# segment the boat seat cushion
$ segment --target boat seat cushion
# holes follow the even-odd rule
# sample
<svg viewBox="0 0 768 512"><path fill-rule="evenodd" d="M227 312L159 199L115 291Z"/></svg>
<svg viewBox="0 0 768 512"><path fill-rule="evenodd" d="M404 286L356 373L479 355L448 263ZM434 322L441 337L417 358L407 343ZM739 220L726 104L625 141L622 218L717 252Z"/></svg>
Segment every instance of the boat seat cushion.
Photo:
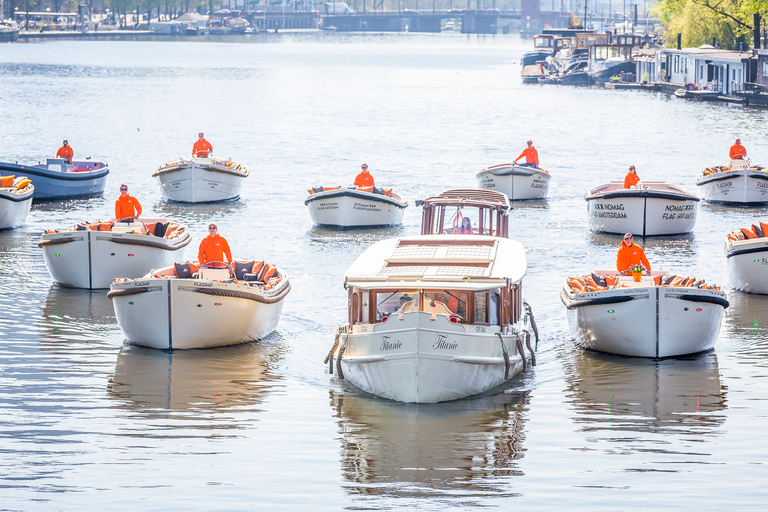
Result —
<svg viewBox="0 0 768 512"><path fill-rule="evenodd" d="M257 274L245 273L242 278L241 280L261 285L265 283L264 282L259 280Z"/></svg>
<svg viewBox="0 0 768 512"><path fill-rule="evenodd" d="M251 273L251 269L253 268L254 262L252 261L235 261L234 264L235 278L239 280L245 280L244 276Z"/></svg>
<svg viewBox="0 0 768 512"><path fill-rule="evenodd" d="M763 237L765 236L764 231L761 226L760 226L753 224L751 227L757 236L758 237Z"/></svg>
<svg viewBox="0 0 768 512"><path fill-rule="evenodd" d="M373 186L372 192L375 194L383 195L383 189L379 188L375 186Z"/></svg>
<svg viewBox="0 0 768 512"><path fill-rule="evenodd" d="M191 278L193 272L191 268L189 262L182 263L174 263L175 271L177 277L182 278Z"/></svg>
<svg viewBox="0 0 768 512"><path fill-rule="evenodd" d="M0 179L0 187L12 187L15 179L15 175L10 175L12 176L1 176Z"/></svg>
<svg viewBox="0 0 768 512"><path fill-rule="evenodd" d="M759 223L759 224L763 233L763 236L768 237L768 223L760 222Z"/></svg>
<svg viewBox="0 0 768 512"><path fill-rule="evenodd" d="M668 287L677 276L670 274L671 275L660 276L662 277L661 282L661 284Z"/></svg>
<svg viewBox="0 0 768 512"><path fill-rule="evenodd" d="M741 231L746 239L754 239L758 237L756 233L750 228L741 228Z"/></svg>
<svg viewBox="0 0 768 512"><path fill-rule="evenodd" d="M389 197L393 196L392 195L392 188L383 188L382 191L383 195Z"/></svg>
<svg viewBox="0 0 768 512"><path fill-rule="evenodd" d="M276 271L276 267L270 264L266 264L265 263L263 272L261 276L260 275L260 280L264 282L268 282L269 279L275 275Z"/></svg>
<svg viewBox="0 0 768 512"><path fill-rule="evenodd" d="M592 281L593 281L595 285L602 287L606 287L607 286L607 282L605 277L601 275L598 275L594 273L591 274Z"/></svg>
<svg viewBox="0 0 768 512"><path fill-rule="evenodd" d="M15 188L19 190L20 190L26 187L31 183L31 179L25 178L19 181L19 182L15 184Z"/></svg>
<svg viewBox="0 0 768 512"><path fill-rule="evenodd" d="M163 222L157 222L155 225L153 235L159 237L164 237L169 224L169 222L161 223Z"/></svg>

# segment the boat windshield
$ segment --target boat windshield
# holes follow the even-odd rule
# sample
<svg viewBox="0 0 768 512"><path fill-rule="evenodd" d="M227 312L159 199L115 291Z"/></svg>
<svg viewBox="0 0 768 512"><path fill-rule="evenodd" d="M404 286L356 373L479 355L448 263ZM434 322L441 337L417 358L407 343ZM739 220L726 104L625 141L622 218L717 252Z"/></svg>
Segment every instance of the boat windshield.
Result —
<svg viewBox="0 0 768 512"><path fill-rule="evenodd" d="M489 208L446 206L439 206L433 220L432 234L471 234L475 235L480 234L491 236L497 236L497 226L498 222L494 211Z"/></svg>
<svg viewBox="0 0 768 512"><path fill-rule="evenodd" d="M376 305L376 311L375 322L382 322L391 316L411 312L420 311L438 315L445 315L454 322L463 323L491 325L499 325L500 290L478 292L450 289L423 290L409 289L398 290L377 290L371 292L373 301ZM353 313L356 323L360 317L357 313Z"/></svg>

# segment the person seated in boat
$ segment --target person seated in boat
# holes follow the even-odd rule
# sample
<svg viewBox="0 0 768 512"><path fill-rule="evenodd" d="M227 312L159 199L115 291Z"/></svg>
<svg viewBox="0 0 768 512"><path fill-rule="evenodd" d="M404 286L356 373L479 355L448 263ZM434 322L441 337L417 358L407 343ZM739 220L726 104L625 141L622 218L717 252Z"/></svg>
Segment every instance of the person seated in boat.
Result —
<svg viewBox="0 0 768 512"><path fill-rule="evenodd" d="M456 230L456 234L473 234L473 230L471 225L471 221L469 217L463 217L462 219L461 226Z"/></svg>
<svg viewBox="0 0 768 512"><path fill-rule="evenodd" d="M514 161L514 165L521 165L519 166L538 168L539 164L538 154L537 151L533 145L531 140L527 140L527 146L522 152ZM517 161L524 157L526 158L526 163L520 164L517 163Z"/></svg>
<svg viewBox="0 0 768 512"><path fill-rule="evenodd" d="M120 222L131 222L135 219L138 219L142 212L142 208L138 200L134 197L128 194L128 186L125 184L120 184L120 195L115 203L115 219Z"/></svg>
<svg viewBox="0 0 768 512"><path fill-rule="evenodd" d="M636 173L635 165L630 165L629 169L624 181L624 189L629 189L636 185L640 180Z"/></svg>
<svg viewBox="0 0 768 512"><path fill-rule="evenodd" d="M212 146L204 137L204 133L200 131L198 140L193 145L192 155L196 157L208 157L212 152Z"/></svg>
<svg viewBox="0 0 768 512"><path fill-rule="evenodd" d="M740 139L736 138L734 145L732 145L730 149L729 154L731 160L746 159L747 157L747 152L745 148L741 143Z"/></svg>
<svg viewBox="0 0 768 512"><path fill-rule="evenodd" d="M630 233L626 233L617 254L617 270L625 275L631 275L630 268L634 265L643 265L646 270L646 275L650 275L651 271L651 266L641 247L633 243L633 235Z"/></svg>
<svg viewBox="0 0 768 512"><path fill-rule="evenodd" d="M68 144L68 141L65 139L62 146L58 150L56 154L57 157L66 159L67 162L71 164L74 155L73 150Z"/></svg>
<svg viewBox="0 0 768 512"><path fill-rule="evenodd" d="M216 224L210 224L208 227L209 234L200 243L198 254L198 261L201 266L208 264L214 268L223 268L224 257L226 256L226 262L232 263L232 255L228 244L225 238L218 233Z"/></svg>
<svg viewBox="0 0 768 512"><path fill-rule="evenodd" d="M358 187L363 187L374 186L374 180L372 176L368 171L368 166L364 163L361 167L362 171L358 174L354 181L354 185Z"/></svg>

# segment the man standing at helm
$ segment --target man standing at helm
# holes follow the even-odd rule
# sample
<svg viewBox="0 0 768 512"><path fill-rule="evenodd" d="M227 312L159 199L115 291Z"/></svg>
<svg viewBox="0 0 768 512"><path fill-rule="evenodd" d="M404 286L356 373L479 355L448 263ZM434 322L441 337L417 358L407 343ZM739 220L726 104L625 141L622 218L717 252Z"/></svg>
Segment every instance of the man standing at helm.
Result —
<svg viewBox="0 0 768 512"><path fill-rule="evenodd" d="M747 152L745 148L741 143L740 139L736 139L734 145L731 146L729 153L730 159L735 160L742 159L746 159L747 155Z"/></svg>
<svg viewBox="0 0 768 512"><path fill-rule="evenodd" d="M208 157L212 151L212 146L204 137L204 133L200 131L198 140L194 143L193 148L192 155L195 157Z"/></svg>

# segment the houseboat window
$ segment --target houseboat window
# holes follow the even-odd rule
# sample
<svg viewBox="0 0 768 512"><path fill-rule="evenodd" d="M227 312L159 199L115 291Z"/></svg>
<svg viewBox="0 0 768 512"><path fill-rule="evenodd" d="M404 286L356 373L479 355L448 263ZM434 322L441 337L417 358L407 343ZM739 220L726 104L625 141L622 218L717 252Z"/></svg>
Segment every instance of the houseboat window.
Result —
<svg viewBox="0 0 768 512"><path fill-rule="evenodd" d="M419 294L418 290L387 290L373 292L376 308L376 322L380 321L401 310L406 311L419 310Z"/></svg>
<svg viewBox="0 0 768 512"><path fill-rule="evenodd" d="M369 322L369 295L366 291L365 293L361 293L361 300L362 304L360 317L362 322Z"/></svg>
<svg viewBox="0 0 768 512"><path fill-rule="evenodd" d="M764 77L768 77L768 61L763 61L762 64L762 76Z"/></svg>
<svg viewBox="0 0 768 512"><path fill-rule="evenodd" d="M427 305L431 306L433 300L436 305L444 304L449 313L458 315L461 322L467 322L468 305L471 293L470 292L455 290L443 290L439 291L424 291L425 309L427 309Z"/></svg>
<svg viewBox="0 0 768 512"><path fill-rule="evenodd" d="M474 324L484 324L488 323L488 293L487 292L483 293L475 293L474 300Z"/></svg>
<svg viewBox="0 0 768 512"><path fill-rule="evenodd" d="M360 295L358 292L354 292L352 296L352 304L351 319L353 324L357 324L360 320Z"/></svg>
<svg viewBox="0 0 768 512"><path fill-rule="evenodd" d="M499 325L499 313L500 297L498 293L493 293L490 295L489 318L489 323L492 325Z"/></svg>

